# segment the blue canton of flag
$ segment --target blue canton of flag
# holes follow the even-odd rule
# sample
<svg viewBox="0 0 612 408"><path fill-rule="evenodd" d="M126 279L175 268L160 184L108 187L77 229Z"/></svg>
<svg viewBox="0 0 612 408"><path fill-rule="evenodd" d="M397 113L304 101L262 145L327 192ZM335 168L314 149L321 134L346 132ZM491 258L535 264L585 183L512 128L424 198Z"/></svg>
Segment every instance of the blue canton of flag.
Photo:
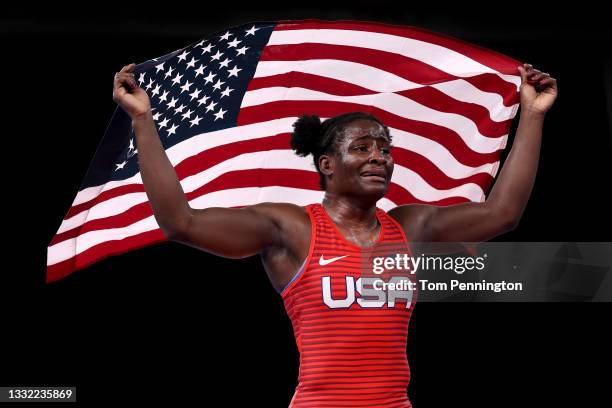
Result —
<svg viewBox="0 0 612 408"><path fill-rule="evenodd" d="M208 38L161 57L150 60L136 66L135 75L140 87L146 90L151 102L153 116L163 145L166 149L195 135L235 126L241 102L249 82L253 76L262 50L270 36L275 24L257 23L238 27L215 34ZM80 189L98 185L108 181L125 179L138 173L137 149L133 131L126 113L118 107Z"/></svg>

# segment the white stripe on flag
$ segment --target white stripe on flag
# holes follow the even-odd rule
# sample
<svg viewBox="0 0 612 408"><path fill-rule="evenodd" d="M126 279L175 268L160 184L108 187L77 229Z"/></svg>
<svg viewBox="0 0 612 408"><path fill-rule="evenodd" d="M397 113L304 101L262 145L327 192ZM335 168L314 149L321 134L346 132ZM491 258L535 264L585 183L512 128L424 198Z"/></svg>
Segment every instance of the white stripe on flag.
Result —
<svg viewBox="0 0 612 408"><path fill-rule="evenodd" d="M494 138L483 136L474 122L464 116L453 113L441 112L420 104L408 98L392 93L375 94L362 96L338 96L316 91L300 88L270 87L247 92L244 97L242 104L243 107L253 106L269 102L283 100L306 101L328 101L354 103L373 106L398 116L409 119L424 121L445 127L457 133L469 148L476 152L485 154L498 151L505 142L507 135Z"/></svg>
<svg viewBox="0 0 612 408"><path fill-rule="evenodd" d="M292 72L300 72L334 79L351 83L376 92L396 92L418 88L422 87L423 85L415 83L383 70L364 64L347 61L328 59L311 59L303 61L260 61L257 67L254 78L264 77Z"/></svg>
<svg viewBox="0 0 612 408"><path fill-rule="evenodd" d="M514 117L519 106L518 103L508 107L503 104L503 99L499 94L495 93L482 91L463 79L449 81L429 85L452 98L462 102L476 104L486 108L489 112L490 119L496 122L502 122Z"/></svg>
<svg viewBox="0 0 612 408"><path fill-rule="evenodd" d="M286 202L287 197L291 197L294 204L303 206L315 202L322 202L324 191L317 191L283 187L274 186L261 188L239 188L214 192L190 201L190 205L194 208L229 207L249 205L255 202ZM104 242L122 239L159 228L154 216L150 216L126 227L87 232L75 238L66 240L49 247L48 252L47 265L53 265L73 257L82 252ZM387 211L396 206L393 202L384 198L377 202L377 206Z"/></svg>
<svg viewBox="0 0 612 408"><path fill-rule="evenodd" d="M204 133L194 136L165 150L170 161L174 166L198 152L219 146L235 142L266 137L287 131L287 129L292 129L292 125L298 117L288 117L262 122ZM134 183L141 184L141 179L139 173L122 181L111 181L105 184L84 189L79 191L72 205L75 206L89 201L93 199L103 192L123 185L134 184Z"/></svg>
<svg viewBox="0 0 612 408"><path fill-rule="evenodd" d="M497 71L449 48L419 40L389 34L350 30L322 29L304 29L302 30L282 30L273 32L267 45L284 45L310 43L351 46L388 52L415 59L440 70L459 77L469 77L484 73L500 74ZM515 84L518 90L520 84L520 77L510 76L511 82Z"/></svg>
<svg viewBox="0 0 612 408"><path fill-rule="evenodd" d="M205 150L237 141L255 139L279 133L291 132L295 117L291 117L212 132L199 135L178 144L165 151L174 167L186 158ZM438 143L415 134L390 127L390 131L394 136L393 144L414 152L428 158L437 167L448 176L455 179L465 178L478 173L488 173L495 177L497 168L495 163L474 167L467 166L456 160L450 151ZM81 225L88 220L96 219L93 214L98 214L98 206L115 208L117 214L127 210L125 203L117 197L95 205L88 211L81 212L63 221L57 233L59 234ZM125 180L108 182L104 185L87 188L77 193L74 203L82 203L93 199L102 192L125 185L142 184L140 172ZM142 202L134 198L144 196L144 193L129 193L127 202ZM196 187L192 189L182 181L186 193L193 191ZM294 160L303 159L294 155ZM106 209L101 211L106 214ZM312 164L309 170L313 170Z"/></svg>
<svg viewBox="0 0 612 408"><path fill-rule="evenodd" d="M256 169L299 169L316 173L311 157L299 157L291 150L273 150L250 153L246 153L224 161L203 171L184 178L180 183L186 195L229 171ZM433 187L417 173L396 163L391 181L404 187L417 199L428 202L436 201L453 196L464 197L472 201L483 201L484 193L481 187L473 183L467 183L448 190L439 190ZM64 232L77 227L87 222L120 214L139 204L146 202L148 198L144 192L125 194L103 201L91 207L88 211L84 211L66 220L62 224L58 233Z"/></svg>

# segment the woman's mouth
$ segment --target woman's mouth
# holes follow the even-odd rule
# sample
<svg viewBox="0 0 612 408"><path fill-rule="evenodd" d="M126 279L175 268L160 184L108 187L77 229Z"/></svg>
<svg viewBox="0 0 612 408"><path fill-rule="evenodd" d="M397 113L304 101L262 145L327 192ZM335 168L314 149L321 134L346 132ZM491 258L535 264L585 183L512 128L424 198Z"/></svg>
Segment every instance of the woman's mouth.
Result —
<svg viewBox="0 0 612 408"><path fill-rule="evenodd" d="M361 174L361 176L365 179L370 181L382 183L386 183L386 178L384 174L371 172L366 172Z"/></svg>

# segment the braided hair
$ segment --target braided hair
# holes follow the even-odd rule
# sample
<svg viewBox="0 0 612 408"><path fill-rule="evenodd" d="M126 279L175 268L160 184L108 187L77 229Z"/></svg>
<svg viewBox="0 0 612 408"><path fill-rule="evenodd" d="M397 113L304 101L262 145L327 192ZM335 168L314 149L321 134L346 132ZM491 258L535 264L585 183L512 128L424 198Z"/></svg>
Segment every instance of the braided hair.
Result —
<svg viewBox="0 0 612 408"><path fill-rule="evenodd" d="M391 141L391 136L387 127L379 119L372 115L362 112L350 112L326 120L322 122L317 115L301 115L293 125L294 130L291 139L291 147L298 156L306 157L307 155L312 154L315 167L320 177L319 184L322 190L326 190L326 180L325 176L321 171L318 164L319 158L325 154L335 154L338 147L344 139L344 131L347 125L353 121L362 119L374 121L381 125L384 129L389 141Z"/></svg>

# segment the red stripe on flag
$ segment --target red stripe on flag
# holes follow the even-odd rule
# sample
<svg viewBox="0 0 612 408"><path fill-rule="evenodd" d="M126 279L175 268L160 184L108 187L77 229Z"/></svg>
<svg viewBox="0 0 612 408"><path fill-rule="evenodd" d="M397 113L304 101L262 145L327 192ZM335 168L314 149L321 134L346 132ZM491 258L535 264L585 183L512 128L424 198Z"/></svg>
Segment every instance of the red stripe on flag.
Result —
<svg viewBox="0 0 612 408"><path fill-rule="evenodd" d="M191 200L212 192L244 187L273 186L282 186L315 190L319 190L318 184L318 177L315 173L301 170L289 169L251 169L227 172L186 195L187 199ZM78 227L56 235L50 245L54 245L61 242L92 231L126 227L141 220L153 215L150 203L146 201L135 205L118 214L89 221Z"/></svg>
<svg viewBox="0 0 612 408"><path fill-rule="evenodd" d="M316 114L322 117L332 117L344 113L354 111L361 111L372 114L377 117L388 126L416 134L434 141L446 148L459 162L471 167L476 167L497 161L500 149L491 153L477 153L469 148L456 132L448 128L427 122L403 118L378 108L367 105L330 101L277 101L249 107L241 109L238 120L239 124L243 125L286 117L295 117L304 114Z"/></svg>
<svg viewBox="0 0 612 408"><path fill-rule="evenodd" d="M505 83L506 85L499 84L497 80L499 77L494 74L487 73L463 79L484 92L495 93L500 94L503 98L503 104L508 107L520 103L520 94L514 84Z"/></svg>
<svg viewBox="0 0 612 408"><path fill-rule="evenodd" d="M166 241L166 238L161 229L157 229L122 239L103 242L69 259L47 267L47 274L46 279L47 283L55 281L67 276L76 270L85 268L94 263L114 255L118 255L156 243Z"/></svg>
<svg viewBox="0 0 612 408"><path fill-rule="evenodd" d="M290 148L290 134L285 133L256 139L246 140L214 147L201 152L184 160L175 167L175 169L180 180L191 175L196 174L205 169L215 165L240 154L266 150L285 149ZM68 215L63 219L68 219L83 211L89 210L95 205L116 197L130 193L145 191L143 184L131 184L108 189L98 196L86 202L73 207L68 211ZM55 238L51 243L51 245L56 242Z"/></svg>
<svg viewBox="0 0 612 408"><path fill-rule="evenodd" d="M450 177L436 166L436 165L424 156L415 152L397 147L393 147L392 152L392 156L396 164L399 164L413 171L418 174L432 187L439 190L446 190L458 187L469 183L473 183L483 187L484 192L494 180L490 173L478 173L464 178L456 179Z"/></svg>
<svg viewBox="0 0 612 408"><path fill-rule="evenodd" d="M132 193L145 192L143 184L129 184L120 186L104 191L90 200L74 206L70 208L67 214L64 218L64 220L68 219L84 211L90 210L94 206L107 200L118 196Z"/></svg>
<svg viewBox="0 0 612 408"><path fill-rule="evenodd" d="M251 169L227 172L186 195L189 201L213 192L237 188L279 186L318 191L320 189L318 185L319 177L316 172L291 169ZM50 245L51 246L89 232L114 228L123 228L153 215L150 203L146 201L135 205L118 214L89 221L80 226L56 235ZM385 197L396 203L427 203L416 198L407 190L395 183L390 183L389 189ZM470 201L462 197L452 197L426 204L446 205L454 203ZM407 159L425 166L424 169L431 169L431 165L424 164L427 160L404 150ZM472 177L476 180L486 175L480 174ZM457 183L461 185L465 183Z"/></svg>
<svg viewBox="0 0 612 408"><path fill-rule="evenodd" d="M387 24L351 21L340 21L334 22L312 19L298 22L294 21L287 21L277 24L274 31L315 29L353 30L387 34L414 39L441 46L464 55L503 74L518 75L517 67L521 62L510 57L486 48L443 34L412 26L399 26Z"/></svg>
<svg viewBox="0 0 612 408"><path fill-rule="evenodd" d="M516 86L491 73L485 73L467 78L455 76L423 62L419 60L390 52L359 47L329 44L306 43L302 44L276 45L264 47L260 61L298 61L324 59L348 61L373 67L421 85L428 85L460 79L466 80L479 88L486 87L491 92L502 96L512 92L516 93Z"/></svg>
<svg viewBox="0 0 612 408"><path fill-rule="evenodd" d="M419 88L398 92L397 93L423 105L441 112L452 113L458 114L471 120L483 136L490 137L499 137L507 134L513 119L497 122L491 119L489 111L484 107L478 104L459 101L432 87Z"/></svg>
<svg viewBox="0 0 612 408"><path fill-rule="evenodd" d="M507 134L512 121L511 119L499 122L490 119L490 112L484 107L475 103L464 102L455 99L432 87L424 86L425 87L395 92L395 93L436 111L461 115L472 121L482 135L486 137L499 137ZM258 77L252 81L254 90L263 88L261 82L264 82L270 87L303 88L336 96L376 95L380 93L360 88L366 90L363 94L354 93L357 89L347 89L345 82L329 78L313 75L295 80L292 73L260 78L260 82ZM320 82L319 79L325 80Z"/></svg>
<svg viewBox="0 0 612 408"><path fill-rule="evenodd" d="M300 87L322 92L327 92L341 96L354 96L361 95L376 94L376 92L363 87L346 82L322 76L295 71L292 72L264 77L253 78L249 84L247 90L250 91L271 87Z"/></svg>

